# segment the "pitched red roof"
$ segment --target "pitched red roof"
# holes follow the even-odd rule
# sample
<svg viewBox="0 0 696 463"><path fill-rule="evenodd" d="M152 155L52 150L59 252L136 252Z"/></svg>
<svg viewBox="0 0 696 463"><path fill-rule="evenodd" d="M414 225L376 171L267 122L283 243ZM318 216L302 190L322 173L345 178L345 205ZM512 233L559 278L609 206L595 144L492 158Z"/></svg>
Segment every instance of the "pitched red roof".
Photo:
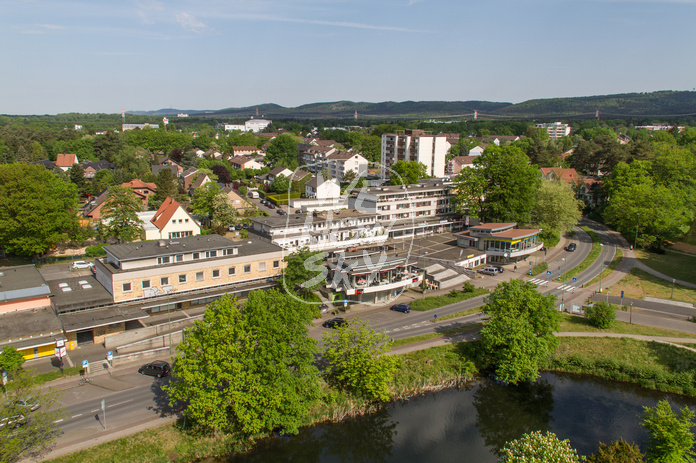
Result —
<svg viewBox="0 0 696 463"><path fill-rule="evenodd" d="M59 167L64 167L68 168L77 162L76 154L64 153L59 153L56 160L55 165Z"/></svg>
<svg viewBox="0 0 696 463"><path fill-rule="evenodd" d="M180 205L180 203L174 200L170 197L167 197L157 211L151 220L152 223L161 231L167 224Z"/></svg>
<svg viewBox="0 0 696 463"><path fill-rule="evenodd" d="M141 189L145 188L150 189L153 191L157 191L157 185L154 183L147 183L139 179L135 179L131 181L130 182L124 183L120 186L128 187L132 189Z"/></svg>

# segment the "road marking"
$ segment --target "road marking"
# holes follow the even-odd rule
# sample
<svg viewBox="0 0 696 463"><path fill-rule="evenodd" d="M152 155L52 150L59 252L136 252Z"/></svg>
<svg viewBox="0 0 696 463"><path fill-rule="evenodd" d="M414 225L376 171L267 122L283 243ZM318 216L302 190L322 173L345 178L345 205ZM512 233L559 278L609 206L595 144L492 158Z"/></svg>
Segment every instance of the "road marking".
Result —
<svg viewBox="0 0 696 463"><path fill-rule="evenodd" d="M76 414L78 415L73 415L72 418L74 418L82 416L82 414Z"/></svg>
<svg viewBox="0 0 696 463"><path fill-rule="evenodd" d="M134 399L130 399L116 404L109 405L107 408L115 407L121 405L125 404L126 403L134 401L132 400Z"/></svg>
<svg viewBox="0 0 696 463"><path fill-rule="evenodd" d="M63 422L63 419L61 419L53 421L53 423L58 423Z"/></svg>
<svg viewBox="0 0 696 463"><path fill-rule="evenodd" d="M100 411L100 409L98 409L90 411L90 413L92 413Z"/></svg>

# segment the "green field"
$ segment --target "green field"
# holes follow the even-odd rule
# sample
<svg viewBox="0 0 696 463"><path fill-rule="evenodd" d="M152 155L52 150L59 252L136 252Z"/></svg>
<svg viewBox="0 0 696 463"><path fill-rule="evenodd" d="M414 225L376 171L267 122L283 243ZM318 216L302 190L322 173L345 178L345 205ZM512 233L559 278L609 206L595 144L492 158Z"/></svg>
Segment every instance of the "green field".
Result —
<svg viewBox="0 0 696 463"><path fill-rule="evenodd" d="M668 251L664 254L659 254L640 250L636 250L636 255L640 262L657 271L673 278L691 283L696 284L696 256L692 256L674 252Z"/></svg>

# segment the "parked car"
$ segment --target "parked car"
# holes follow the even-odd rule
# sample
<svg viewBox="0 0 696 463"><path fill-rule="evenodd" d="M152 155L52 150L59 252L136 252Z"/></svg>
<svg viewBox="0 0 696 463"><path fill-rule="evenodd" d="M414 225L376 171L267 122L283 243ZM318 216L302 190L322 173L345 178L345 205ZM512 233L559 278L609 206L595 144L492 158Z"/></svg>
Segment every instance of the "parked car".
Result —
<svg viewBox="0 0 696 463"><path fill-rule="evenodd" d="M27 423L26 417L22 414L16 414L11 416L7 417L0 418L0 429L8 428L12 429Z"/></svg>
<svg viewBox="0 0 696 463"><path fill-rule="evenodd" d="M40 404L33 400L33 398L29 397L25 399L20 399L15 402L16 406L25 410L32 412L37 410L40 408Z"/></svg>
<svg viewBox="0 0 696 463"><path fill-rule="evenodd" d="M571 243L564 249L569 252L573 252L576 250L577 246L577 244L575 243Z"/></svg>
<svg viewBox="0 0 696 463"><path fill-rule="evenodd" d="M498 269L499 274L500 273L504 273L504 267L500 266L493 266L497 269Z"/></svg>
<svg viewBox="0 0 696 463"><path fill-rule="evenodd" d="M329 305L324 303L319 306L319 308L321 313L324 314L329 312Z"/></svg>
<svg viewBox="0 0 696 463"><path fill-rule="evenodd" d="M409 305L407 304L397 304L390 307L390 310L405 313L410 313L411 309Z"/></svg>
<svg viewBox="0 0 696 463"><path fill-rule="evenodd" d="M267 207L271 209L275 209L276 208L272 203L268 202Z"/></svg>
<svg viewBox="0 0 696 463"><path fill-rule="evenodd" d="M302 212L302 210L300 209L296 209L295 212L295 214L301 214Z"/></svg>
<svg viewBox="0 0 696 463"><path fill-rule="evenodd" d="M285 210L279 209L275 212L277 212L277 214L282 215L287 215L287 212L283 211Z"/></svg>
<svg viewBox="0 0 696 463"><path fill-rule="evenodd" d="M74 261L71 266L72 269L89 269L93 267L94 263L80 260L82 261Z"/></svg>
<svg viewBox="0 0 696 463"><path fill-rule="evenodd" d="M168 362L158 360L145 365L139 368L138 373L145 375L154 376L159 378L167 376L170 372L171 368Z"/></svg>
<svg viewBox="0 0 696 463"><path fill-rule="evenodd" d="M338 317L326 321L321 325L324 327L333 329L342 327L348 325L348 323L344 318Z"/></svg>
<svg viewBox="0 0 696 463"><path fill-rule="evenodd" d="M495 275L499 274L498 268L494 267L487 267L479 271L479 273L489 275L495 276Z"/></svg>

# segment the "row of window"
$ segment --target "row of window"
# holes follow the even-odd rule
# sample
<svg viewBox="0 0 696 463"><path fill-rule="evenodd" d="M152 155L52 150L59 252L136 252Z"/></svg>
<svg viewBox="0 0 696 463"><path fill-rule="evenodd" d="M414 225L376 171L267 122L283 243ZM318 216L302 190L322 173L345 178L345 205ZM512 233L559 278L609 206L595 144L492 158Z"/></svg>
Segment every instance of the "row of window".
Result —
<svg viewBox="0 0 696 463"><path fill-rule="evenodd" d="M195 273L195 281L200 282L205 280L205 271L199 271ZM131 282L122 283L122 292L129 292L133 290L133 286ZM152 287L152 280L141 280L141 288L144 290L148 289ZM160 286L168 286L171 284L170 277L166 276L159 279ZM184 284L188 283L188 274L180 274L178 277L178 284ZM221 277L221 269L213 269L211 272L213 280ZM236 276L237 274L236 266L232 266L227 269L228 276ZM248 274L252 272L252 264L245 264L243 267L243 273ZM260 262L258 265L258 272L265 272L267 268L266 262ZM274 260L272 264L273 269L280 269L280 260Z"/></svg>
<svg viewBox="0 0 696 463"><path fill-rule="evenodd" d="M201 252L193 252L191 255L191 259L185 259L183 254L177 254L172 256L168 256L158 257L157 260L158 265L162 265L176 262L177 263L182 262L186 260L198 260L204 258L212 258L220 256L237 255L238 253L238 248L225 248L225 249Z"/></svg>

